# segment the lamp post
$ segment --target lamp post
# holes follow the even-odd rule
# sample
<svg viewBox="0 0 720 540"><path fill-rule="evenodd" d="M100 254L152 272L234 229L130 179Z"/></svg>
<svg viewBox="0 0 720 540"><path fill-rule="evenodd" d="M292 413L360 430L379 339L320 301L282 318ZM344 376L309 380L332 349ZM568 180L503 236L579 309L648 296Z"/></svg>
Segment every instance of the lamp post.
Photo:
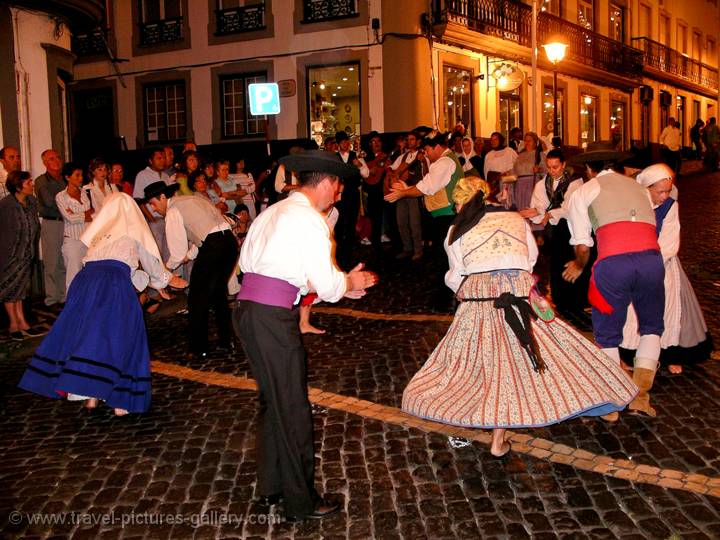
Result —
<svg viewBox="0 0 720 540"><path fill-rule="evenodd" d="M553 65L553 136L559 136L559 119L557 107L557 64L563 60L567 48L567 44L557 41L553 41L543 45L548 59Z"/></svg>

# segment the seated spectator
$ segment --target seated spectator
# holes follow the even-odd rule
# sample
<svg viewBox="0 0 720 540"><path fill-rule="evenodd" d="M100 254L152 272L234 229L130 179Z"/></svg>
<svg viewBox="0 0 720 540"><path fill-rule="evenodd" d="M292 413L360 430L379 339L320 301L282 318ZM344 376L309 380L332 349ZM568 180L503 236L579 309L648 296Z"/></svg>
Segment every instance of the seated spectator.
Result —
<svg viewBox="0 0 720 540"><path fill-rule="evenodd" d="M231 177L238 189L242 194L242 202L247 206L249 213L251 219L255 219L257 213L256 210L256 200L255 195L256 187L254 179L251 173L245 171L245 161L242 157L237 159L236 164L236 172Z"/></svg>
<svg viewBox="0 0 720 540"><path fill-rule="evenodd" d="M112 162L110 168L110 175L109 180L111 184L118 188L118 190L132 196L134 187L131 183L124 179L124 168L122 164L118 162Z"/></svg>
<svg viewBox="0 0 720 540"><path fill-rule="evenodd" d="M179 193L182 195L191 195L192 191L188 186L188 176L198 169L201 169L201 162L199 154L193 150L189 150L184 153L180 162L180 165L171 181L180 185Z"/></svg>

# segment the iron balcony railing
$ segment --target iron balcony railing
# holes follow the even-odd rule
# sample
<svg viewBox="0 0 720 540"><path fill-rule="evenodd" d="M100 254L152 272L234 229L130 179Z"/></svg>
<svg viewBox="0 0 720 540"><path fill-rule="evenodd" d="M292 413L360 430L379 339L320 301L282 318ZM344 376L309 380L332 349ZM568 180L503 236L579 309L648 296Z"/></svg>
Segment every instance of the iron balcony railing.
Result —
<svg viewBox="0 0 720 540"><path fill-rule="evenodd" d="M660 43L644 37L638 37L631 39L644 54L644 62L646 66L668 73L714 91L718 91L718 69L714 68L683 55L683 54Z"/></svg>
<svg viewBox="0 0 720 540"><path fill-rule="evenodd" d="M311 23L329 21L359 16L358 7L358 2L363 0L303 0L303 23Z"/></svg>
<svg viewBox="0 0 720 540"><path fill-rule="evenodd" d="M146 47L183 40L183 17L177 17L146 23L140 23L140 47Z"/></svg>
<svg viewBox="0 0 720 540"><path fill-rule="evenodd" d="M567 58L573 61L627 77L636 78L642 74L643 53L634 48L557 17L543 12L538 15L537 37L538 43L542 43L553 37L562 36L568 45ZM436 0L436 5L445 10L447 14L435 13L436 18L446 16L447 20L464 25L474 31L512 41L526 47L531 48L532 7L517 0Z"/></svg>
<svg viewBox="0 0 720 540"><path fill-rule="evenodd" d="M265 29L265 4L257 4L234 8L218 10L216 11L217 35L224 35L249 32Z"/></svg>
<svg viewBox="0 0 720 540"><path fill-rule="evenodd" d="M80 58L107 54L106 41L108 34L107 30L100 29L89 33L73 35L71 42L72 51Z"/></svg>

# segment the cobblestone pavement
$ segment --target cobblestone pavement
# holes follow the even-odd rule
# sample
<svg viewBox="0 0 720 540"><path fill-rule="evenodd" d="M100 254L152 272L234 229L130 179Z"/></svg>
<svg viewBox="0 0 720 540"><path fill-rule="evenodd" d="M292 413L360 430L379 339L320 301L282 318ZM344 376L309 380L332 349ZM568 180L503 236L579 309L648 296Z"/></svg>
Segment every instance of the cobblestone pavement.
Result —
<svg viewBox="0 0 720 540"><path fill-rule="evenodd" d="M713 361L687 369L681 377L661 372L653 396L659 414L655 421L624 415L616 425L578 419L548 428L518 431L513 455L507 460L494 460L487 450L485 432L466 429L470 445L455 449L440 426L413 424L395 414L404 387L432 351L449 324L450 310L433 309L438 290L438 264L429 257L420 264L398 264L368 256L368 264L382 273L383 284L361 301L340 303L337 307L384 315L372 318L319 309L312 315L314 323L329 330L325 336L308 336L309 378L314 403L318 486L342 500L342 514L317 522L289 525L253 502L255 461L254 440L255 400L245 355L225 356L213 354L200 363L184 360L186 318L168 306L148 323L155 364L153 405L148 414L114 418L106 408L84 413L78 404L42 399L14 388L34 343L25 342L0 361L0 537L45 538L522 538L720 538L720 468L718 407L720 403L720 365ZM699 296L716 343L720 341L720 319L716 313L720 291L720 224L707 218L720 203L720 194L710 188L720 176L690 175L680 181L683 240L681 260ZM585 462L616 463L630 472L621 479L606 468L591 473ZM577 458L570 466L555 459L565 449Z"/></svg>

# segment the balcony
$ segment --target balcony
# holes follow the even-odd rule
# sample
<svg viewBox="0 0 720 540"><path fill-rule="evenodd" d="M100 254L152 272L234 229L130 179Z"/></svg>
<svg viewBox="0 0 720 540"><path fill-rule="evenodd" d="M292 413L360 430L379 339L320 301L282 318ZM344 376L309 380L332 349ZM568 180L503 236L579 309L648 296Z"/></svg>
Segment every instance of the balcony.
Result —
<svg viewBox="0 0 720 540"><path fill-rule="evenodd" d="M646 69L650 69L653 75L665 76L674 82L679 78L702 88L707 94L708 90L713 97L717 97L718 89L718 69L706 65L660 43L644 37L632 38L632 40L644 54L644 61Z"/></svg>
<svg viewBox="0 0 720 540"><path fill-rule="evenodd" d="M310 23L323 22L349 18L359 16L357 5L358 0L303 0L303 18L302 23Z"/></svg>
<svg viewBox="0 0 720 540"><path fill-rule="evenodd" d="M225 35L249 32L265 29L265 4L257 4L242 7L219 10L216 11L216 16L217 28L216 35Z"/></svg>
<svg viewBox="0 0 720 540"><path fill-rule="evenodd" d="M140 23L140 47L149 47L183 40L183 17L166 19L149 23Z"/></svg>
<svg viewBox="0 0 720 540"><path fill-rule="evenodd" d="M107 50L106 43L108 35L108 30L99 29L93 32L82 34L72 36L72 51L80 58L84 58L103 55L107 55Z"/></svg>
<svg viewBox="0 0 720 540"><path fill-rule="evenodd" d="M643 53L638 50L547 13L540 13L538 17L537 40L540 45L554 36L562 36L569 46L566 59L581 65L588 66L626 78L637 79L642 75ZM451 22L464 26L471 30L487 35L510 41L529 49L531 45L532 7L517 0L435 0L435 5L440 7L441 13L435 13L436 20Z"/></svg>

